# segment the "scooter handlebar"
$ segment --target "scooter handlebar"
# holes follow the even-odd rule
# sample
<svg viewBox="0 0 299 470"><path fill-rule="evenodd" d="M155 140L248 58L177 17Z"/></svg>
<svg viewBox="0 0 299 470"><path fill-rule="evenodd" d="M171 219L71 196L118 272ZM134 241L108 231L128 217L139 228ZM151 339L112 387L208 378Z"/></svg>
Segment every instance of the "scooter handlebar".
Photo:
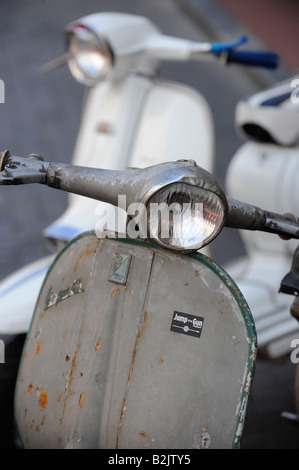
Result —
<svg viewBox="0 0 299 470"><path fill-rule="evenodd" d="M274 69L278 67L279 63L279 55L275 53L269 52L263 52L249 51L247 50L243 51L231 49L227 51L227 63L239 63L244 65L264 67L270 69Z"/></svg>

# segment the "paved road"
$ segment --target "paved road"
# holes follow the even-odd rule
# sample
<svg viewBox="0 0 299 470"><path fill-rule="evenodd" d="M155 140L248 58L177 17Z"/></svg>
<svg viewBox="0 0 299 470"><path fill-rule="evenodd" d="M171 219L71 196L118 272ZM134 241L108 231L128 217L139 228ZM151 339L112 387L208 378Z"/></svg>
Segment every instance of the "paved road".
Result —
<svg viewBox="0 0 299 470"><path fill-rule="evenodd" d="M0 104L0 147L10 149L16 156L35 152L43 155L45 159L70 162L80 118L80 112L84 89L73 80L66 67L45 76L40 75L38 69L44 63L61 54L63 48L62 29L70 20L97 11L123 11L147 16L159 26L164 33L196 40L206 40L206 33L180 8L180 4L170 0L89 0L83 1L77 0L28 0L24 2L1 2L0 8L1 28L1 54L0 77L5 83L5 104ZM26 263L47 254L41 234L42 229L62 213L67 203L65 194L37 186L18 187L0 189L0 279ZM223 184L225 172L231 157L241 142L234 130L234 108L240 97L258 91L260 83L239 67L224 69L218 64L190 64L167 64L162 68L161 76L184 82L200 90L210 102L214 117L217 142L216 155L216 174ZM293 410L293 382L294 368L288 358L282 365L258 361L255 383L244 433L243 448L283 448L299 446L299 430L290 423L281 420L279 414L282 409ZM221 263L243 251L237 233L230 231L219 237L215 248L217 258Z"/></svg>

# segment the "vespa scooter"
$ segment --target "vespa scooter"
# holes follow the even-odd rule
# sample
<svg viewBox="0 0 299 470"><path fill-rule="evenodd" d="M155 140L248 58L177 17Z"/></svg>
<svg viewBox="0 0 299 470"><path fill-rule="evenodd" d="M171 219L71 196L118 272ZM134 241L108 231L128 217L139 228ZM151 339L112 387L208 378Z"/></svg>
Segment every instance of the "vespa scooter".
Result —
<svg viewBox="0 0 299 470"><path fill-rule="evenodd" d="M185 160L157 165L148 168L122 171L105 170L46 162L33 158L11 157L7 151L2 158L0 181L1 185L39 183L118 206L121 195L125 201L123 208L130 218L117 232L85 233L74 239L58 254L42 286L24 349L16 388L15 411L20 437L25 448L191 449L208 448L235 448L239 446L252 382L257 347L254 322L245 299L234 282L224 270L198 250L215 239L224 226L241 229L258 230L299 240L299 219L291 214L281 215L227 197L213 176L193 161Z"/></svg>

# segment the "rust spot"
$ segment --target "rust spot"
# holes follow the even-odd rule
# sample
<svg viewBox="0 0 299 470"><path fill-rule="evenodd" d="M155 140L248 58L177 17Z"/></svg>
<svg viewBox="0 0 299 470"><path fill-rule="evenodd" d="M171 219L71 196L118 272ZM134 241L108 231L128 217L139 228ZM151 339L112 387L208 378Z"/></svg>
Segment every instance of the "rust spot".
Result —
<svg viewBox="0 0 299 470"><path fill-rule="evenodd" d="M44 415L41 422L41 426L44 426L45 424L46 415L45 417Z"/></svg>
<svg viewBox="0 0 299 470"><path fill-rule="evenodd" d="M184 284L185 286L189 286L190 285L189 282L186 281Z"/></svg>
<svg viewBox="0 0 299 470"><path fill-rule="evenodd" d="M76 272L80 263L82 259L87 258L94 252L96 246L96 242L92 244L89 244L81 249L79 256L75 264L74 268L74 272Z"/></svg>
<svg viewBox="0 0 299 470"><path fill-rule="evenodd" d="M81 408L83 404L84 395L83 393L81 394L80 395L77 408Z"/></svg>
<svg viewBox="0 0 299 470"><path fill-rule="evenodd" d="M147 317L148 314L147 311L144 311L143 319L141 325L140 331L140 335L139 338L142 335L146 327Z"/></svg>
<svg viewBox="0 0 299 470"><path fill-rule="evenodd" d="M97 341L97 343L95 347L95 351L96 351L100 348L101 342L101 337L99 337Z"/></svg>
<svg viewBox="0 0 299 470"><path fill-rule="evenodd" d="M67 374L66 382L65 387L66 396L68 396L70 384L72 379L72 375L76 364L76 358L78 350L80 345L78 344L75 349L71 364Z"/></svg>
<svg viewBox="0 0 299 470"><path fill-rule="evenodd" d="M71 355L67 354L65 359L67 363L68 362L70 361L70 356Z"/></svg>
<svg viewBox="0 0 299 470"><path fill-rule="evenodd" d="M63 398L62 394L61 393L58 397L58 401L62 400Z"/></svg>
<svg viewBox="0 0 299 470"><path fill-rule="evenodd" d="M23 355L23 359L25 359L27 356L27 351L25 351Z"/></svg>
<svg viewBox="0 0 299 470"><path fill-rule="evenodd" d="M28 410L27 411L27 407L24 412L24 419L26 419Z"/></svg>
<svg viewBox="0 0 299 470"><path fill-rule="evenodd" d="M144 431L140 431L142 432L139 432L139 434L141 437L146 438L147 437L145 432Z"/></svg>
<svg viewBox="0 0 299 470"><path fill-rule="evenodd" d="M32 392L33 388L33 384L32 383L28 386L27 393L31 394L30 393Z"/></svg>
<svg viewBox="0 0 299 470"><path fill-rule="evenodd" d="M195 277L199 277L199 270L195 269L197 270L194 270Z"/></svg>
<svg viewBox="0 0 299 470"><path fill-rule="evenodd" d="M159 364L163 364L164 360L162 358L159 360Z"/></svg>
<svg viewBox="0 0 299 470"><path fill-rule="evenodd" d="M131 378L135 362L139 341L143 333L146 326L147 316L148 315L147 311L144 311L143 317L140 323L136 339L134 350L132 356L132 357L128 378L128 382L127 389ZM119 448L119 444L120 432L122 424L122 421L125 415L126 409L126 394L124 397L120 415L120 420L118 425L118 429L116 441L116 448Z"/></svg>
<svg viewBox="0 0 299 470"><path fill-rule="evenodd" d="M36 432L39 432L40 430L40 428L38 424L35 429Z"/></svg>
<svg viewBox="0 0 299 470"><path fill-rule="evenodd" d="M35 356L37 356L40 352L42 346L42 342L37 342L35 346L34 353Z"/></svg>
<svg viewBox="0 0 299 470"><path fill-rule="evenodd" d="M115 288L117 289L113 289L110 295L110 298L113 298L116 293L116 290L118 294L121 294L121 292L120 288Z"/></svg>
<svg viewBox="0 0 299 470"><path fill-rule="evenodd" d="M43 391L43 393L42 391L39 397L39 408L42 409L48 404L48 400L47 391Z"/></svg>

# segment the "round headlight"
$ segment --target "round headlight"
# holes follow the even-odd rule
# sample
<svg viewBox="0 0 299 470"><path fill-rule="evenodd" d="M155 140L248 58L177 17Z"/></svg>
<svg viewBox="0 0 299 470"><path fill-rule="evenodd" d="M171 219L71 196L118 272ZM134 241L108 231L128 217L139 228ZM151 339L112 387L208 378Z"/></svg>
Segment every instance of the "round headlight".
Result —
<svg viewBox="0 0 299 470"><path fill-rule="evenodd" d="M222 228L224 223L225 213L224 203L218 195L210 191L203 189L184 183L175 183L167 186L156 192L149 200L147 206L147 221L149 238L163 248L180 251L196 251L206 245L216 237Z"/></svg>
<svg viewBox="0 0 299 470"><path fill-rule="evenodd" d="M67 33L67 60L70 71L76 80L88 86L92 86L106 77L112 67L113 59L113 53L107 42L104 38L99 36L85 26L78 24L73 26Z"/></svg>

